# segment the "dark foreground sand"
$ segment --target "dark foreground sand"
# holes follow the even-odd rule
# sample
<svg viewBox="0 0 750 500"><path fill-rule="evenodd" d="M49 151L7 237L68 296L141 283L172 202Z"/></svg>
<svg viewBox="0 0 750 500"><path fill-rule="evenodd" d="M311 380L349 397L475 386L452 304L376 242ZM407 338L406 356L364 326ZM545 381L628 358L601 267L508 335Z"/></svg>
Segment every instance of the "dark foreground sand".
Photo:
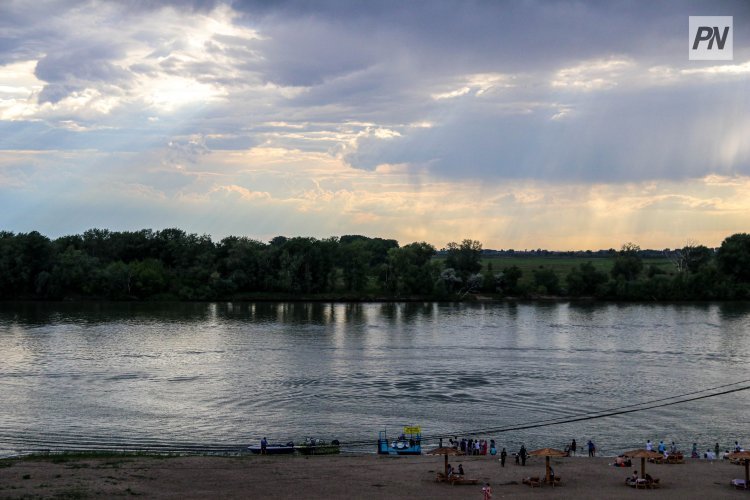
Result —
<svg viewBox="0 0 750 500"><path fill-rule="evenodd" d="M477 486L453 486L434 482L435 472L442 470L444 458L439 456L385 457L373 455L341 455L313 457L294 456L194 457L159 458L151 457L115 457L88 459L58 458L0 461L0 498L110 498L140 496L147 498L327 498L431 498L482 498L482 483L490 482L494 498L745 498L750 498L750 491L738 491L729 486L730 479L744 477L744 468L720 461L687 460L686 465L647 464L646 470L664 485L658 490L636 490L624 485L624 479L633 470L608 466L611 459L577 457L551 460L564 485L560 487L531 488L520 483L524 476L544 474L544 458L531 458L525 467L508 464L503 469L495 457L451 457L451 464L463 463L467 476L481 479Z"/></svg>

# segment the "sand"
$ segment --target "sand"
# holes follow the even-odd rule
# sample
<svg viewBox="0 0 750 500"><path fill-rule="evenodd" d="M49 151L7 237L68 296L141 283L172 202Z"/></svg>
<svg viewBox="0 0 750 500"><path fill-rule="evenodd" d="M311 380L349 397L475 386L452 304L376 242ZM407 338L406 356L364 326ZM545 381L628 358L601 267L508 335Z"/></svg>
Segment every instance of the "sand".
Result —
<svg viewBox="0 0 750 500"><path fill-rule="evenodd" d="M443 456L396 457L345 454L332 456L272 456L210 457L200 456L167 458L118 456L103 458L51 458L0 461L0 498L106 498L140 496L147 498L296 498L300 499L333 498L431 498L482 498L482 483L490 482L494 498L703 498L737 498L750 493L735 490L729 486L730 479L744 477L744 468L724 461L687 460L684 465L647 464L646 470L663 484L660 490L636 490L624 485L624 480L633 470L608 466L612 459L580 457L551 459L556 474L562 478L563 486L535 488L520 484L523 476L544 476L544 458L532 457L525 467L509 464L502 469L496 457L451 457L451 464L462 463L468 476L479 479L480 485L454 486L435 482L435 473L443 468Z"/></svg>

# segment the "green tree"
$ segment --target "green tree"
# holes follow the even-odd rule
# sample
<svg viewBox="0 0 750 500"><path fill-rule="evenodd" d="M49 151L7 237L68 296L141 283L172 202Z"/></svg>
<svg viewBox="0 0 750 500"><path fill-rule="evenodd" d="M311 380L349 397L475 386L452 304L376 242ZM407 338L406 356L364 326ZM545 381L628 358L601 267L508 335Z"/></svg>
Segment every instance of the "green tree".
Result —
<svg viewBox="0 0 750 500"><path fill-rule="evenodd" d="M383 285L386 291L394 293L398 296L409 295L428 295L432 293L434 284L436 280L436 268L431 261L436 251L433 246L424 242L415 242L400 248L393 248L389 250L385 268Z"/></svg>
<svg viewBox="0 0 750 500"><path fill-rule="evenodd" d="M591 296L599 294L599 287L607 282L608 277L604 272L597 270L590 260L571 270L566 279L569 294L575 296Z"/></svg>
<svg viewBox="0 0 750 500"><path fill-rule="evenodd" d="M717 260L721 271L732 278L739 283L750 283L750 234L744 233L738 233L726 238L722 243L717 252Z"/></svg>
<svg viewBox="0 0 750 500"><path fill-rule="evenodd" d="M499 279L499 285L502 292L506 295L512 296L519 295L520 291L518 284L523 274L522 270L517 266L513 265L513 266L503 268L502 273Z"/></svg>
<svg viewBox="0 0 750 500"><path fill-rule="evenodd" d="M133 279L133 272L128 264L121 261L108 263L104 268L98 270L95 274L95 280L96 284L94 292L103 297L114 300L121 300L134 298L132 287Z"/></svg>
<svg viewBox="0 0 750 500"><path fill-rule="evenodd" d="M51 288L50 295L56 297L63 297L72 295L77 296L82 296L91 295L93 291L94 277L95 272L99 264L97 259L91 257L81 250L75 249L72 245L56 257L54 266L51 275Z"/></svg>
<svg viewBox="0 0 750 500"><path fill-rule="evenodd" d="M361 239L357 239L347 243L340 245L340 249L338 263L341 267L346 290L357 292L361 291L366 287L368 277L370 273L370 263L372 259L372 254L370 250L367 241Z"/></svg>
<svg viewBox="0 0 750 500"><path fill-rule="evenodd" d="M544 268L533 270L534 283L538 293L543 294L560 295L559 277L552 269Z"/></svg>
<svg viewBox="0 0 750 500"><path fill-rule="evenodd" d="M675 251L675 260L678 271L694 273L698 272L700 268L708 264L714 259L714 251L705 246L695 244L690 242L682 248Z"/></svg>
<svg viewBox="0 0 750 500"><path fill-rule="evenodd" d="M611 276L616 279L621 278L627 281L631 281L637 278L643 268L643 262L639 255L640 247L632 243L627 243L622 246L620 251L616 254L611 272Z"/></svg>
<svg viewBox="0 0 750 500"><path fill-rule="evenodd" d="M482 245L479 241L468 239L464 239L460 244L453 242L448 243L446 247L447 252L445 264L445 268L453 268L465 281L471 275L475 274L480 271L482 267L481 263Z"/></svg>
<svg viewBox="0 0 750 500"><path fill-rule="evenodd" d="M245 292L255 292L267 289L270 271L268 262L267 247L264 243L244 237L230 236L222 240L217 246L216 254L217 268L221 279L225 280L226 290Z"/></svg>
<svg viewBox="0 0 750 500"><path fill-rule="evenodd" d="M166 291L168 285L167 272L162 262L156 259L147 259L133 263L129 266L132 273L131 288L131 292L139 298L143 299L148 298Z"/></svg>

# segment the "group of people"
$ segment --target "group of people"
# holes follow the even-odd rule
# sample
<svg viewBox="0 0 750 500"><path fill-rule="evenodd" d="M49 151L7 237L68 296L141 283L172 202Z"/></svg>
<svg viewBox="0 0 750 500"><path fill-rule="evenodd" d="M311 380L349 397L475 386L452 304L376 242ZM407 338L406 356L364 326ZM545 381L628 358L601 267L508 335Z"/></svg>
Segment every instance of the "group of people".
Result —
<svg viewBox="0 0 750 500"><path fill-rule="evenodd" d="M674 441L672 441L668 452L667 448L663 440L660 440L656 451L664 455L680 453L679 452L676 445ZM647 440L646 447L646 451L654 451L654 446L651 440Z"/></svg>
<svg viewBox="0 0 750 500"><path fill-rule="evenodd" d="M464 476L465 472L462 464L459 464L457 469L454 469L452 465L448 463L447 472L447 477L460 476Z"/></svg>
<svg viewBox="0 0 750 500"><path fill-rule="evenodd" d="M634 470L631 476L630 476L625 479L625 483L630 486L635 486L639 483L645 483L646 485L653 484L654 480L650 474L646 473L643 478L639 478L638 471Z"/></svg>
<svg viewBox="0 0 750 500"><path fill-rule="evenodd" d="M449 440L451 447L469 455L498 455L495 439L460 439L456 437ZM656 451L667 457L671 455L682 455L674 441L668 447L662 439L656 444L649 439L646 444L646 451ZM714 450L708 449L703 453L702 458L712 460L719 458L727 458L730 453L729 448L721 454L719 443L715 443ZM524 466L529 453L523 444L518 451L515 455L515 464ZM577 441L573 439L570 444L565 446L564 450L568 456L575 456L578 449ZM589 457L596 457L596 446L590 438L585 447ZM623 467L630 467L630 460L624 460L623 456L612 465ZM504 446L499 454L502 468L504 467L508 454ZM698 451L697 443L692 444L691 458L701 458L701 455ZM735 440L733 452L744 451L739 442Z"/></svg>
<svg viewBox="0 0 750 500"><path fill-rule="evenodd" d="M564 451L570 456L575 456L578 448L577 443L575 439L573 439L570 445L566 446ZM590 438L586 444L586 448L588 452L588 457L595 457L596 453L596 446Z"/></svg>
<svg viewBox="0 0 750 500"><path fill-rule="evenodd" d="M497 451L494 439L489 440L481 439L469 439L463 438L459 441L457 437L449 439L450 446L455 449L460 449L464 454L471 455L488 455L486 454L496 455Z"/></svg>
<svg viewBox="0 0 750 500"><path fill-rule="evenodd" d="M702 458L710 460L714 460L718 458L729 459L730 451L729 449L725 449L724 453L721 453L719 444L720 443L716 442L712 451L710 448L703 453ZM697 443L693 443L691 453L691 458L701 458L701 455L698 451ZM733 451L736 452L745 451L738 441L736 441L734 443Z"/></svg>
<svg viewBox="0 0 750 500"><path fill-rule="evenodd" d="M719 458L728 459L731 450L727 449L721 454L720 446L718 442L715 443L713 450L709 448L701 455L698 450L698 445L694 442L692 446L691 454L691 458L702 458L712 460ZM672 441L668 451L664 442L660 439L655 451L667 457L671 455L681 455L674 441ZM647 451L654 451L654 443L648 439L645 447ZM743 451L743 449L739 442L735 440L733 450L736 452Z"/></svg>
<svg viewBox="0 0 750 500"><path fill-rule="evenodd" d="M449 439L449 446L468 455L487 455L488 453L493 456L498 454L495 440L477 439L465 438L459 439L456 437ZM517 465L524 466L528 455L525 445L522 444L518 452L513 454ZM565 446L565 451L568 456L572 456L576 455L578 448L577 442L574 438L570 444ZM594 457L596 453L596 447L592 440L588 440L586 447L590 457ZM501 466L504 467L508 454L504 446L499 454L500 458Z"/></svg>
<svg viewBox="0 0 750 500"><path fill-rule="evenodd" d="M459 463L458 468L454 469L450 462L447 467L447 478L456 477L465 477L465 472L462 464ZM482 489L483 495L483 500L490 500L492 497L492 490L489 482L486 482Z"/></svg>
<svg viewBox="0 0 750 500"><path fill-rule="evenodd" d="M630 458L625 457L624 455L619 455L615 458L615 463L614 461L611 465L615 466L616 467L630 467L632 466L632 462Z"/></svg>
<svg viewBox="0 0 750 500"><path fill-rule="evenodd" d="M578 448L577 442L574 438L569 445L566 445L564 450L567 454L567 456L575 456L577 452ZM593 441L589 439L586 445L586 449L589 457L595 457L596 453L596 447Z"/></svg>

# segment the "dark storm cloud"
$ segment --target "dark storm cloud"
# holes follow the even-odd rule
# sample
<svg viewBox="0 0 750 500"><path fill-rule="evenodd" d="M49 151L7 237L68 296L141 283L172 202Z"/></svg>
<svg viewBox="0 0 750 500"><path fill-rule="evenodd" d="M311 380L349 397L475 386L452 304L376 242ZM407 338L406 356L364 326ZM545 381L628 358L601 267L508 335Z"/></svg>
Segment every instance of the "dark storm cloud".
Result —
<svg viewBox="0 0 750 500"><path fill-rule="evenodd" d="M260 27L289 52L306 53L318 48L314 58L327 65L326 56L335 59L355 48L366 63L370 51L375 50L382 56L396 56L406 52L426 66L455 71L480 70L484 67L501 65L508 70L534 69L565 64L570 61L592 58L605 53L629 53L649 55L656 60L665 43L683 53L688 15L730 13L739 18L746 18L750 12L750 4L738 1L664 2L615 2L543 1L510 2L488 1L458 2L319 2L288 1L284 2L234 2L234 7L246 13L245 22ZM737 37L750 32L750 27L737 22ZM346 42L348 37L354 38L354 46Z"/></svg>
<svg viewBox="0 0 750 500"><path fill-rule="evenodd" d="M463 108L457 104L451 119L432 128L414 130L395 138L366 137L360 140L359 147L347 159L351 165L368 170L385 163L412 163L426 167L442 176L458 179L525 178L582 182L619 182L700 177L710 172L728 175L750 175L750 163L745 155L732 162L722 161L716 151L722 149L722 134L732 125L723 118L733 116L737 108L748 110L748 98L728 92L703 92L697 95L694 90L661 88L645 92L613 92L578 103L572 116L554 120L555 110L543 107L524 113L498 114L483 108L479 103L467 103Z"/></svg>

